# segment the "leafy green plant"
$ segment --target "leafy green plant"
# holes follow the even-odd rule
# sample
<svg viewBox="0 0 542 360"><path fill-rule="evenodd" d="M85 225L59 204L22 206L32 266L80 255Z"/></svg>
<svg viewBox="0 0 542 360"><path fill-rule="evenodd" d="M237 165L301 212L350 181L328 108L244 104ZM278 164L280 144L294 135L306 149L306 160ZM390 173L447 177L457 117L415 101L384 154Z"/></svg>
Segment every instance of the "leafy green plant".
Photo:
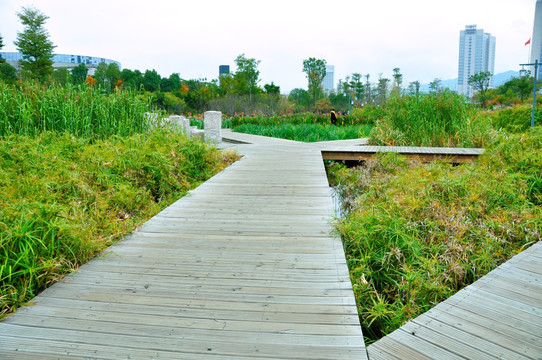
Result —
<svg viewBox="0 0 542 360"><path fill-rule="evenodd" d="M331 178L348 205L346 218L337 221L337 228L343 240L363 330L368 342L374 341L447 298L461 288L471 283L534 242L542 240L542 158L538 155L542 147L542 129L538 127L521 134L500 134L478 162L455 167L443 162L424 164L407 162L396 154L383 154L368 162L365 167L350 169L334 164L328 168Z"/></svg>
<svg viewBox="0 0 542 360"><path fill-rule="evenodd" d="M235 154L222 153L200 142L191 141L176 132L157 131L125 137L114 136L106 140L79 139L67 133L44 132L35 137L11 135L0 140L0 243L0 318L111 244L237 158Z"/></svg>

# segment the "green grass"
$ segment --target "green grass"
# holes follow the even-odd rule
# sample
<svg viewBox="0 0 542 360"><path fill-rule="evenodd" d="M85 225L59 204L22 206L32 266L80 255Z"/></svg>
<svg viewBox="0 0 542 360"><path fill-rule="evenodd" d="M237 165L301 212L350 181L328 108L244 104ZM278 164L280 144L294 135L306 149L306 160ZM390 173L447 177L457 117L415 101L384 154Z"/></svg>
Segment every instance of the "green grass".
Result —
<svg viewBox="0 0 542 360"><path fill-rule="evenodd" d="M502 133L477 163L455 166L442 162L428 164L410 163L397 154L381 155L361 168L349 169L335 163L329 170L331 180L345 199L348 215L336 224L343 240L363 331L369 343L389 333L474 281L534 242L542 240L542 158L539 154L542 149L542 129L538 127L525 133L514 135Z"/></svg>
<svg viewBox="0 0 542 360"><path fill-rule="evenodd" d="M312 142L336 140L353 139L365 137L369 134L372 126L368 125L348 125L340 126L316 124L297 124L287 123L285 124L278 124L270 126L265 126L254 124L244 124L233 128L233 131L251 134L305 142Z"/></svg>
<svg viewBox="0 0 542 360"><path fill-rule="evenodd" d="M15 134L29 136L35 136L45 131L68 132L76 136L94 139L104 139L113 135L126 136L147 131L156 125L147 114L150 106L133 93L129 91L120 91L110 94L105 94L98 89L88 85L62 87L58 85L47 86L30 82L25 82L19 85L9 85L0 81L0 137Z"/></svg>
<svg viewBox="0 0 542 360"><path fill-rule="evenodd" d="M385 114L375 122L375 126L369 137L369 143L376 145L447 147L485 147L494 140L495 134L490 119L484 116L471 105L467 103L465 97L447 91L437 93L415 96L396 96L391 98L387 104Z"/></svg>
<svg viewBox="0 0 542 360"><path fill-rule="evenodd" d="M46 132L34 137L12 135L0 140L0 283L0 319L7 314L126 234L234 160L237 156L222 153L199 142L193 142L176 133L157 131L150 133L122 137L114 136L106 140L79 139L67 133L61 134Z"/></svg>

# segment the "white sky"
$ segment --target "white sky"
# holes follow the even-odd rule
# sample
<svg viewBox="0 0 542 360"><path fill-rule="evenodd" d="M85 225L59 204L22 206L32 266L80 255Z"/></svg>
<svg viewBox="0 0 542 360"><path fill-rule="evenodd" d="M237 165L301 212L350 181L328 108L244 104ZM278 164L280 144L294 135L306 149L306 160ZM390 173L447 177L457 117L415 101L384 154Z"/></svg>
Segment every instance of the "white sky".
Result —
<svg viewBox="0 0 542 360"><path fill-rule="evenodd" d="M307 81L302 70L302 61L311 57L322 58L335 67L335 82L355 72L371 75L370 80L376 82L379 75L390 78L395 67L401 68L405 85L416 80L426 84L436 78L443 80L457 78L459 33L467 25L473 24L496 37L496 60L495 73L519 69L518 64L528 62L529 46L523 45L531 37L536 0L334 0L265 0L101 0L85 1L63 0L0 0L0 29L5 45L2 51L17 51L13 41L23 28L16 14L23 7L33 6L50 17L45 26L58 53L84 55L108 58L121 62L123 68L145 70L154 69L165 78L176 71L185 79L198 78L217 79L219 65L226 64L235 72L234 59L240 54L260 60L260 86L273 81L283 93L295 88L307 88Z"/></svg>

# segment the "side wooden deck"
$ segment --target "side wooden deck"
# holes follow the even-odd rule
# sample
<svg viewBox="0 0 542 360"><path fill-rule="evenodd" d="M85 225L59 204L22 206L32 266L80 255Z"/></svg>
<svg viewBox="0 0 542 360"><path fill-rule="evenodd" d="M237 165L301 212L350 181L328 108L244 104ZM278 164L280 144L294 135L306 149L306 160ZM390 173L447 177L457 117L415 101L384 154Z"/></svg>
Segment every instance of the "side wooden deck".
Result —
<svg viewBox="0 0 542 360"><path fill-rule="evenodd" d="M382 146L326 146L322 148L322 155L325 160L344 160L363 161L371 159L374 155L380 152L396 152L410 159L424 162L428 162L436 160L443 160L455 163L463 163L475 161L484 151L484 149L466 148L427 147Z"/></svg>
<svg viewBox="0 0 542 360"><path fill-rule="evenodd" d="M538 242L479 280L384 338L368 346L370 360L388 360L399 359L403 360L444 359L497 359L538 360L542 359L542 242Z"/></svg>
<svg viewBox="0 0 542 360"><path fill-rule="evenodd" d="M319 150L299 148L293 157L290 149L283 150L275 144L271 152L263 146L247 150L244 158L207 182L146 223L142 228L34 299L35 305L20 309L0 323L0 359L322 359L367 359L341 240L330 235L333 208L322 159Z"/></svg>

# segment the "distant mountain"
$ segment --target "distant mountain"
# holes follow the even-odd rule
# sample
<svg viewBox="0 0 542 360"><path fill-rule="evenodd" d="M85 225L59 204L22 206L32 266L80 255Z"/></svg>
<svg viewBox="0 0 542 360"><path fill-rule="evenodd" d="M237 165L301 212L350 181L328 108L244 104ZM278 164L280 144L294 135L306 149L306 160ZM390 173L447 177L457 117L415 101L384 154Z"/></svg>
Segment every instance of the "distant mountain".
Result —
<svg viewBox="0 0 542 360"><path fill-rule="evenodd" d="M519 71L507 71L507 72L496 74L494 76L494 87L498 87L498 86L502 85L514 77L519 77Z"/></svg>
<svg viewBox="0 0 542 360"><path fill-rule="evenodd" d="M498 87L498 86L502 85L508 81L513 77L519 77L519 71L508 71L494 75L494 87ZM458 79L456 77L455 79L441 80L440 87L447 88L454 91L457 90L457 83ZM420 91L425 92L429 92L429 84L421 84Z"/></svg>

